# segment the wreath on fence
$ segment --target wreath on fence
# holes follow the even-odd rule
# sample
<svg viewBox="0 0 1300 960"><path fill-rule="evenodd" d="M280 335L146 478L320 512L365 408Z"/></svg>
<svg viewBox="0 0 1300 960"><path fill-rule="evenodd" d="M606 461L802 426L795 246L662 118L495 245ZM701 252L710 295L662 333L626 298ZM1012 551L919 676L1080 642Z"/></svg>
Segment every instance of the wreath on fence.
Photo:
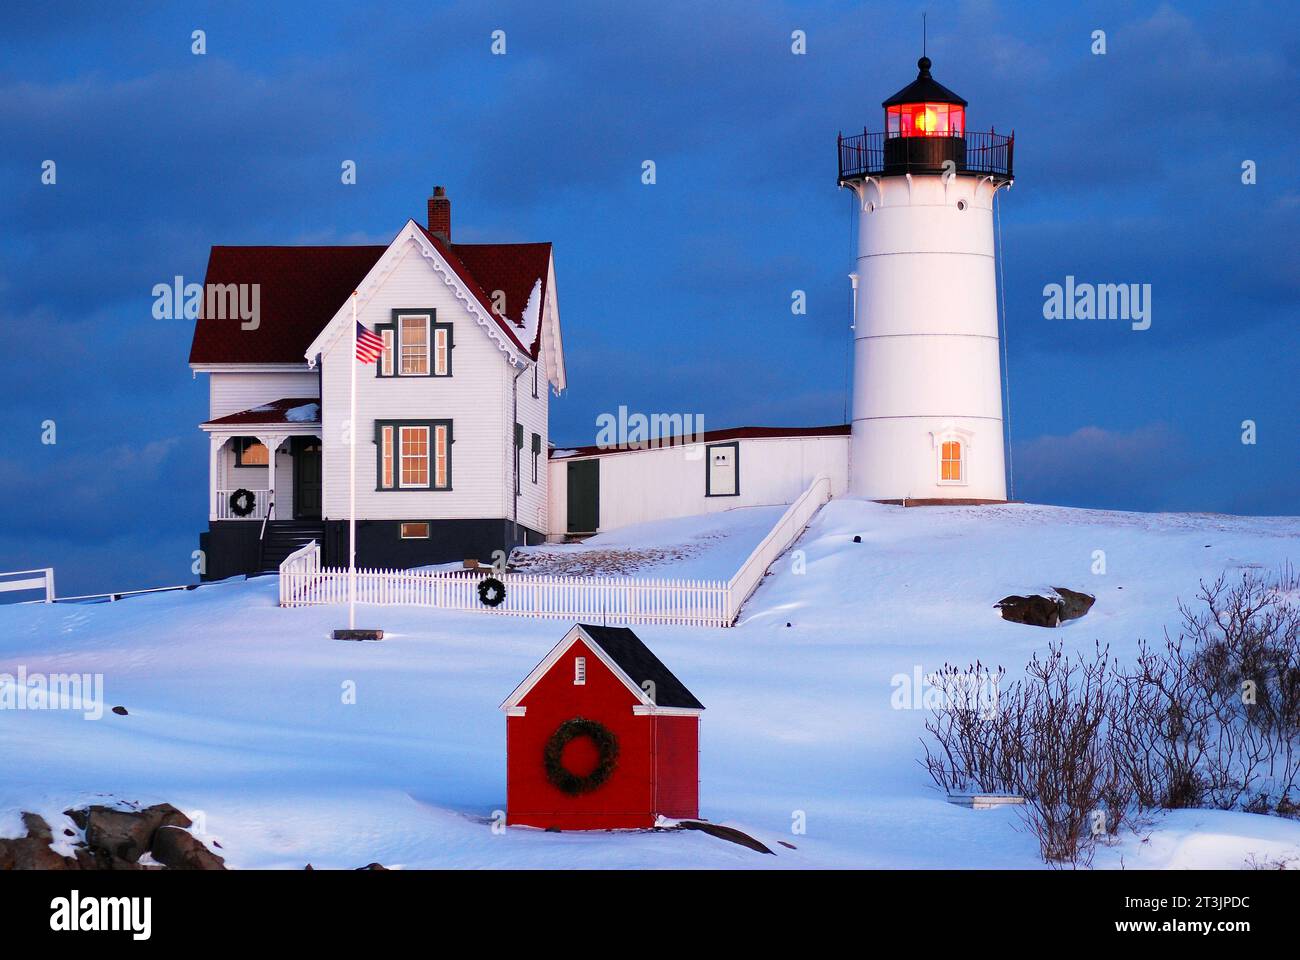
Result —
<svg viewBox="0 0 1300 960"><path fill-rule="evenodd" d="M577 716L560 724L544 747L544 765L548 781L567 795L577 795L593 791L603 785L615 769L619 751L618 740L613 732L600 723ZM599 759L594 769L584 776L575 775L563 765L562 759L564 750L568 743L579 737L586 737L592 740L598 751Z"/></svg>
<svg viewBox="0 0 1300 960"><path fill-rule="evenodd" d="M498 606L505 600L506 590L504 583L496 577L487 577L479 582L477 589L480 602L489 607Z"/></svg>
<svg viewBox="0 0 1300 960"><path fill-rule="evenodd" d="M228 504L232 513L239 517L246 517L253 513L256 506L256 498L253 492L245 488L241 488L232 492L228 500Z"/></svg>

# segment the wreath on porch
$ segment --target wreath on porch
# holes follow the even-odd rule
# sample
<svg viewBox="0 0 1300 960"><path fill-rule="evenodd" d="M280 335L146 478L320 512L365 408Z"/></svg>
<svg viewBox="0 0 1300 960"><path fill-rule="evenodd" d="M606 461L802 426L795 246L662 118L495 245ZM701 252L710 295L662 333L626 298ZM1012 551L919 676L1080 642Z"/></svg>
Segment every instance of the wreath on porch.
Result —
<svg viewBox="0 0 1300 960"><path fill-rule="evenodd" d="M544 765L548 781L564 793L571 795L577 795L594 791L604 784L615 769L619 752L618 740L613 732L600 723L580 717L576 717L565 721L559 725L546 744L544 750ZM599 759L592 771L584 776L578 776L566 768L562 761L564 749L570 742L579 737L586 737L593 741L598 751Z"/></svg>
<svg viewBox="0 0 1300 960"><path fill-rule="evenodd" d="M239 517L246 517L253 513L256 506L256 498L253 492L245 488L241 488L232 492L228 500L228 504L232 513Z"/></svg>
<svg viewBox="0 0 1300 960"><path fill-rule="evenodd" d="M504 583L496 577L487 577L479 582L477 589L480 602L489 607L498 606L505 600L506 590Z"/></svg>

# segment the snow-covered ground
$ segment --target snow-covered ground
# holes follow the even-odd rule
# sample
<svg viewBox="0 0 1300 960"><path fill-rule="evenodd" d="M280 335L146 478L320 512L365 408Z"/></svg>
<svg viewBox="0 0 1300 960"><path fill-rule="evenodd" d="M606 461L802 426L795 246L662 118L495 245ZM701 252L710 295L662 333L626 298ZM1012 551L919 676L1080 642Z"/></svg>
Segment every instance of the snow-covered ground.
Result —
<svg viewBox="0 0 1300 960"><path fill-rule="evenodd" d="M791 556L780 559L733 629L639 626L636 631L703 702L701 814L751 832L778 852L769 857L697 832L550 834L524 829L493 832L490 819L504 806L504 720L496 706L564 633L566 623L413 609L367 608L358 620L386 630L382 643L332 642L342 609L279 609L273 577L95 605L0 607L0 671L103 673L107 703L130 711L89 721L74 711L0 711L0 836L20 835L19 810L39 811L61 833L63 809L109 798L146 803L170 801L193 815L232 867L356 867L372 861L403 867L1040 867L1036 844L1011 810L974 811L946 804L918 763L925 710L893 708L893 677L979 659L1018 673L1030 654L1055 636L1088 649L1098 637L1123 658L1177 622L1176 598L1192 599L1200 577L1297 560L1300 519L1111 513L1025 505L906 509L839 499L822 510ZM1239 813L1183 811L1162 816L1096 856L1097 867L1234 867L1300 857L1300 823ZM761 522L724 514L656 524L591 540L581 550L653 551L703 541L705 549L638 571L655 576L728 576L781 510ZM1053 587L1082 589L1099 597L1091 614L1054 632L1001 621L990 605L1004 595ZM1091 572L1103 550L1106 573Z"/></svg>
<svg viewBox="0 0 1300 960"><path fill-rule="evenodd" d="M712 514L630 525L589 539L580 543L519 548L512 557L512 566L522 571L557 575L634 576L729 580L785 512L786 506L762 506L735 509Z"/></svg>

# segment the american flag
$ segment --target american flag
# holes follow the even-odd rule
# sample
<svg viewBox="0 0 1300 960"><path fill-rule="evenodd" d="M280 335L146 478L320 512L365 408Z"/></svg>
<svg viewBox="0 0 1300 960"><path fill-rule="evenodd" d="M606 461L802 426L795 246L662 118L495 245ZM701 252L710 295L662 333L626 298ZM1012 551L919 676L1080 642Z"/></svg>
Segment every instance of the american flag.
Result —
<svg viewBox="0 0 1300 960"><path fill-rule="evenodd" d="M356 359L362 363L367 364L376 362L384 351L384 341L377 335L357 321L356 326Z"/></svg>

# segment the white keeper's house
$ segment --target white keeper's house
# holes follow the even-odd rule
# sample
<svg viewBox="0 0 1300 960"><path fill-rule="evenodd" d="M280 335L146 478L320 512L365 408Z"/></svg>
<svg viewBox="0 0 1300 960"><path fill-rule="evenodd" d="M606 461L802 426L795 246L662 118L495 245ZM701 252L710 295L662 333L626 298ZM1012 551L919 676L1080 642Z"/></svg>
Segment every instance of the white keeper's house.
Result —
<svg viewBox="0 0 1300 960"><path fill-rule="evenodd" d="M383 339L379 362L357 368L357 565L407 567L472 558L489 561L497 550L604 531L626 524L756 505L790 504L823 475L831 493L897 503L988 503L1006 500L994 215L998 193L1011 184L1013 137L965 131L966 101L933 80L924 57L917 80L884 102L883 130L838 138L839 184L857 197L858 260L850 276L854 289L852 423L819 427L742 427L643 443L557 448L549 439L548 402L567 387L551 244L454 244L449 199L440 186L429 199L427 226L409 220L388 246L213 246L190 357L192 370L209 374L209 529L201 535L208 580L272 569L302 543L319 540L327 566L347 563L353 291L360 323ZM255 322L213 308L235 285L257 285L259 309Z"/></svg>

